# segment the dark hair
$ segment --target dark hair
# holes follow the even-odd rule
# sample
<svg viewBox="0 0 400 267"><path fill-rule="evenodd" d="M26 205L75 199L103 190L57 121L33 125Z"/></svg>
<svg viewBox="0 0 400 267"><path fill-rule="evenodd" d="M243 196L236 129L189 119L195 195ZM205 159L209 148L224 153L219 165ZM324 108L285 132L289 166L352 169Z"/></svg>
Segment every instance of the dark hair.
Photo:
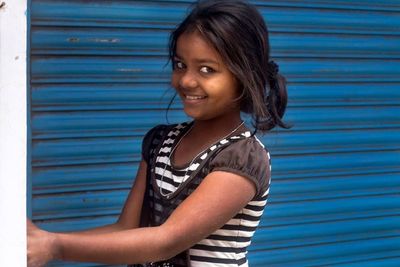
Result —
<svg viewBox="0 0 400 267"><path fill-rule="evenodd" d="M241 111L252 115L255 131L259 130L264 132L273 128L278 125L284 128L289 128L282 120L287 103L286 79L278 73L278 65L269 59L270 50L267 27L262 16L255 7L243 1L233 0L210 0L196 2L191 12L177 28L171 33L169 47L169 58L172 62L175 57L178 38L184 33L197 30L219 53L230 70L242 85L241 106Z"/></svg>

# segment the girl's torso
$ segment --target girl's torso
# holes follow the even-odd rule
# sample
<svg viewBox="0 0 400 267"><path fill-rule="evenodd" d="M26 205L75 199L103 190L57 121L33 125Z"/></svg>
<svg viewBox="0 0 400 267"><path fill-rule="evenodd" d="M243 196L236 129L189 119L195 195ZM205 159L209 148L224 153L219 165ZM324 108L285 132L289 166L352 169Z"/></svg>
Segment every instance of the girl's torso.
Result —
<svg viewBox="0 0 400 267"><path fill-rule="evenodd" d="M148 179L149 183L148 190L148 198L150 213L149 224L153 226L160 225L164 222L180 203L188 197L211 171L221 169L225 171L230 171L243 173L255 182L258 187L256 196L244 208L222 227L203 240L196 244L187 251L170 260L173 266L190 266L194 267L213 266L248 266L246 254L253 235L258 225L267 200L270 178L269 154L265 151L261 143L248 131L221 139L196 155L190 162L179 166L172 164L173 152L183 136L189 131L191 123L184 123L170 127L166 127L153 135L151 142L144 139L144 143L150 144L148 159L149 171ZM238 166L238 162L242 162L242 166Z"/></svg>

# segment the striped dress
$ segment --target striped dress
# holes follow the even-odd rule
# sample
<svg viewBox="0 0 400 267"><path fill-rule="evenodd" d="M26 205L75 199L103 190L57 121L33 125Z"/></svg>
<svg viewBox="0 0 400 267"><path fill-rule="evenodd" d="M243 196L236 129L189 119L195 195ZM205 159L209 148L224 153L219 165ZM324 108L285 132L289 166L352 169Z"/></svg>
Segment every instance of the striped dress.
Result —
<svg viewBox="0 0 400 267"><path fill-rule="evenodd" d="M259 140L248 131L220 140L201 153L185 166L178 168L170 162L170 155L179 140L191 127L193 123L183 123L176 125L155 127L145 136L142 149L144 158L148 165L148 185L146 191L146 200L149 211L148 221L147 225L154 226L160 225L165 222L178 205L197 188L205 176L213 171L225 171L234 173L250 179L256 186L256 195L243 209L227 222L224 226L196 244L188 250L176 256L168 261L170 265L160 265L158 266L225 267L248 266L247 249L261 218L268 196L270 180L270 161L269 154Z"/></svg>

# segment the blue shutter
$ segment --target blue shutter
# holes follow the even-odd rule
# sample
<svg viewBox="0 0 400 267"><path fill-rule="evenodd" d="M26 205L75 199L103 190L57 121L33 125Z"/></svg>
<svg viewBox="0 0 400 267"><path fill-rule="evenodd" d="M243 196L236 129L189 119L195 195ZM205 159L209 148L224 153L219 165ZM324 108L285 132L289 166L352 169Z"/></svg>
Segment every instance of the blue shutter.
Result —
<svg viewBox="0 0 400 267"><path fill-rule="evenodd" d="M287 77L290 100L286 120L295 126L290 130L275 130L261 138L272 153L273 175L270 200L249 254L251 266L400 266L400 89L400 3L394 0L374 1L312 1L251 1L258 5L269 26L273 58L279 63L283 74ZM189 1L89 1L31 0L30 59L30 99L31 153L29 177L32 184L30 205L34 220L42 227L54 231L77 230L114 222L120 212L137 170L142 136L153 125L166 122L165 110L173 93L169 88L169 69L166 49L169 32L185 14ZM187 120L175 103L168 114L169 122ZM69 263L53 263L54 266L77 266Z"/></svg>

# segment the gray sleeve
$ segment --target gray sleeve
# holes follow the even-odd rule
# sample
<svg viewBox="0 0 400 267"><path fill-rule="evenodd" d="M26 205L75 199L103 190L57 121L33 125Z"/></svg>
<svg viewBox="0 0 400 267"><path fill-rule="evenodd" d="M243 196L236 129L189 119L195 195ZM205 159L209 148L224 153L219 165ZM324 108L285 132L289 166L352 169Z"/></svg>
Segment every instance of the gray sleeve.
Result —
<svg viewBox="0 0 400 267"><path fill-rule="evenodd" d="M250 180L256 185L256 194L254 198L255 199L261 198L266 191L268 190L270 181L271 171L270 158L269 154L259 142L256 138L251 137L243 140L240 140L226 147L215 156L210 163L210 171L224 171L234 173Z"/></svg>

